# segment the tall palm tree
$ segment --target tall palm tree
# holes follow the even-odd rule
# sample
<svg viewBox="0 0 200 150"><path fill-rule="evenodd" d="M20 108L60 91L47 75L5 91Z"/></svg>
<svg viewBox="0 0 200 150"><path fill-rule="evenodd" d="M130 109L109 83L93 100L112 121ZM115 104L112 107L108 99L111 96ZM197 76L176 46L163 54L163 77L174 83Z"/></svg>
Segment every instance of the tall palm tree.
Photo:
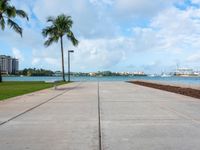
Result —
<svg viewBox="0 0 200 150"><path fill-rule="evenodd" d="M14 8L16 7L10 4L10 0L0 0L0 29L4 30L6 25L14 30L14 31L22 36L22 29L14 20L17 16L22 18L26 18L28 21L28 16L26 12L22 10ZM0 67L0 82L2 82L1 69Z"/></svg>
<svg viewBox="0 0 200 150"><path fill-rule="evenodd" d="M45 38L49 38L45 41L44 45L47 47L51 45L52 43L56 42L56 43L60 40L61 47L62 65L62 71L63 81L67 81L65 79L64 60L64 56L63 41L63 37L65 36L71 41L74 46L77 46L79 42L78 41L75 37L72 31L71 30L73 23L71 16L67 16L64 14L62 14L56 17L57 18L52 17L48 17L47 22L51 23L51 25L43 29L42 33Z"/></svg>

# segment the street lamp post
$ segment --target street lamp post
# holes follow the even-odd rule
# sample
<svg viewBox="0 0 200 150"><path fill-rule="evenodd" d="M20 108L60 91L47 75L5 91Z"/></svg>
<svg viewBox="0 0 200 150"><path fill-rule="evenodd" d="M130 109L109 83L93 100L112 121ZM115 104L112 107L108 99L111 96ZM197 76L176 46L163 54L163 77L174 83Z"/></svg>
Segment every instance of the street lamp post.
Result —
<svg viewBox="0 0 200 150"><path fill-rule="evenodd" d="M70 53L74 53L74 50L68 50L68 82L70 82Z"/></svg>

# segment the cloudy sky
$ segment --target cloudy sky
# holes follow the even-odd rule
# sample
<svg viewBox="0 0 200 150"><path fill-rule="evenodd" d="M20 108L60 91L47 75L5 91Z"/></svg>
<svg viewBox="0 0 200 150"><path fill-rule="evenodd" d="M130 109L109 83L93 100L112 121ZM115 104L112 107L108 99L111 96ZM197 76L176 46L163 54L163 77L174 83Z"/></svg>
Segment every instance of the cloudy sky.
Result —
<svg viewBox="0 0 200 150"><path fill-rule="evenodd" d="M148 0L12 0L12 2L17 8L25 10L29 15L30 21L17 20L20 25L24 28L23 34L23 38L8 28L4 32L0 31L0 54L10 55L20 59L20 69L27 67L45 68L55 70L60 70L60 44L55 44L47 48L43 46L44 40L41 34L41 30L48 25L45 20L49 16L55 16L63 13L72 16L74 22L73 31L80 42L79 47L74 47L65 39L64 44L65 50L74 49L75 53L72 56L72 65L73 71L81 71L86 72L102 70L121 71L144 71L148 73L152 73L166 71L173 71L177 66L184 67L190 67L200 71L200 0L156 0L152 1ZM67 62L67 55L65 61Z"/></svg>

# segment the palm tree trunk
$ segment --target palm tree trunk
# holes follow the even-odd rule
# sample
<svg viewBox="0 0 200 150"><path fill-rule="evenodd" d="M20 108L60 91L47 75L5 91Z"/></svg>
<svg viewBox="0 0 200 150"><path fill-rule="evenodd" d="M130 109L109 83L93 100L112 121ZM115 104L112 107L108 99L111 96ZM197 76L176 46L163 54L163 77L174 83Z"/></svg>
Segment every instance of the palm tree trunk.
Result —
<svg viewBox="0 0 200 150"><path fill-rule="evenodd" d="M2 82L2 78L1 71L1 65L0 67L0 84Z"/></svg>
<svg viewBox="0 0 200 150"><path fill-rule="evenodd" d="M61 48L62 62L62 73L63 81L67 81L65 80L65 76L64 63L64 55L63 42L63 37L61 35L60 39L61 43Z"/></svg>
<svg viewBox="0 0 200 150"><path fill-rule="evenodd" d="M2 62L0 62L0 84L2 81L2 75L1 71L2 67ZM0 59L0 61L1 61L1 60Z"/></svg>

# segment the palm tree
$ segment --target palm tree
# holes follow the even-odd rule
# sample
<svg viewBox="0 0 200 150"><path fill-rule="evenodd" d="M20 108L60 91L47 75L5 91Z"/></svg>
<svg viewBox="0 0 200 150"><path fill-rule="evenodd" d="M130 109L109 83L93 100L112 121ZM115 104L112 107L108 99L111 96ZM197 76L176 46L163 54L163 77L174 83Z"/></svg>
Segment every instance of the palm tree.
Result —
<svg viewBox="0 0 200 150"><path fill-rule="evenodd" d="M13 29L14 31L22 36L22 28L12 19L15 19L17 16L22 18L26 18L28 21L28 16L26 12L22 10L17 9L12 5L10 4L10 0L0 0L0 27L3 31L4 30L6 25ZM2 82L1 69L0 67L0 82Z"/></svg>
<svg viewBox="0 0 200 150"><path fill-rule="evenodd" d="M79 42L78 41L75 37L72 31L71 30L73 23L71 16L67 16L64 14L62 14L56 17L57 18L52 17L48 17L47 22L51 23L51 25L43 29L42 33L45 38L49 38L45 41L44 45L47 47L51 45L52 43L56 42L56 43L60 40L61 47L62 63L62 71L63 81L67 81L65 79L64 62L64 56L63 41L63 37L66 35L67 38L71 41L74 46L77 46Z"/></svg>

